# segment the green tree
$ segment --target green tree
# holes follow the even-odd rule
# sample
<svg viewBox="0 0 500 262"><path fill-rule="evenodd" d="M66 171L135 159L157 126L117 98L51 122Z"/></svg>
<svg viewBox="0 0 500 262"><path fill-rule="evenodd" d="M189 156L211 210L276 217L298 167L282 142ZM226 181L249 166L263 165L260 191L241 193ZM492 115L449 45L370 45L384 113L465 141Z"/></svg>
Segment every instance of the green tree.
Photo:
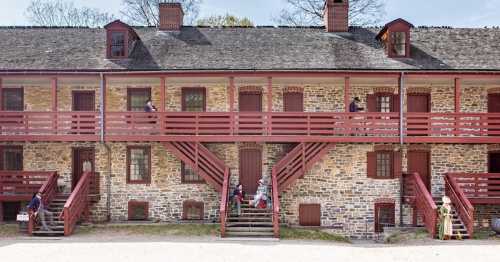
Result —
<svg viewBox="0 0 500 262"><path fill-rule="evenodd" d="M196 24L199 26L224 26L233 27L237 26L244 27L253 27L254 25L252 21L246 17L240 18L236 16L228 14L224 14L226 15L215 15L207 17L197 20Z"/></svg>

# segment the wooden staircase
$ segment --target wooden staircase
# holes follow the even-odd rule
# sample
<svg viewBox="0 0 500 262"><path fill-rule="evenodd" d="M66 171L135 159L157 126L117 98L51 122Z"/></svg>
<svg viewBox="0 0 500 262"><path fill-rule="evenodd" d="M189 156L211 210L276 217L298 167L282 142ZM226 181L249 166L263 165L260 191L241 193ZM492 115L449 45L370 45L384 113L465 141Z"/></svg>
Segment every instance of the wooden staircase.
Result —
<svg viewBox="0 0 500 262"><path fill-rule="evenodd" d="M51 202L48 206L48 211L52 212L53 216L53 224L52 226L47 219L47 224L51 231L46 231L42 230L41 222L39 220L34 227L32 234L35 236L49 237L52 236L64 236L64 220L59 219L59 214L63 212L64 206L66 202L69 197L69 194L62 194L58 193Z"/></svg>
<svg viewBox="0 0 500 262"><path fill-rule="evenodd" d="M272 170L272 203L273 209L272 213L273 231L275 237L279 237L279 227L280 223L279 218L280 209L279 194L294 183L299 178L303 177L307 171L309 171L317 161L318 161L332 149L333 149L335 144L326 142L303 142L294 147L294 148L279 161L276 163Z"/></svg>
<svg viewBox="0 0 500 262"><path fill-rule="evenodd" d="M190 167L210 185L216 190L221 193L220 211L221 231L221 235L223 238L226 234L226 218L228 214L229 199L230 169L226 166L224 162L211 152L199 142L166 142L163 144L165 148Z"/></svg>
<svg viewBox="0 0 500 262"><path fill-rule="evenodd" d="M227 220L226 229L226 237L248 237L269 238L274 236L273 231L272 213L271 209L259 209L249 205L249 202L252 198L247 196L241 206L241 215L238 216L236 208L231 208L231 212Z"/></svg>

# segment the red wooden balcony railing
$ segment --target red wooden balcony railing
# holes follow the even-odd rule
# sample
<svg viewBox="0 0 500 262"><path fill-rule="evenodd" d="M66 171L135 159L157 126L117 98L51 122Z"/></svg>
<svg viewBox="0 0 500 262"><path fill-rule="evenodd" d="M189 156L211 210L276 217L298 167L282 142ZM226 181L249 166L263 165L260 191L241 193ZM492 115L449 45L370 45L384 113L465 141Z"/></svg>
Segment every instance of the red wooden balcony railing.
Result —
<svg viewBox="0 0 500 262"><path fill-rule="evenodd" d="M4 141L17 140L34 140L63 141L99 141L100 130L99 129L100 124L99 113L95 112L9 112L3 111L0 115L0 139ZM35 135L36 139L32 139Z"/></svg>
<svg viewBox="0 0 500 262"><path fill-rule="evenodd" d="M450 174L446 174L444 178L445 184L445 193L450 199L463 223L464 223L468 233L471 237L473 236L474 226L474 208L457 181L454 175Z"/></svg>
<svg viewBox="0 0 500 262"><path fill-rule="evenodd" d="M230 180L230 169L226 167L224 173L224 181L222 186L222 190L220 208L221 237L225 237L226 235L226 222L229 210L230 194L229 190Z"/></svg>
<svg viewBox="0 0 500 262"><path fill-rule="evenodd" d="M438 214L437 207L430 192L428 190L423 181L421 177L418 173L413 173L409 174L403 174L404 186L404 190L403 195L412 206L414 207L416 212L421 215L426 228L431 236L435 238L437 230Z"/></svg>
<svg viewBox="0 0 500 262"><path fill-rule="evenodd" d="M63 210L59 217L64 219L64 235L67 236L71 235L74 229L76 224L83 214L88 215L89 202L90 182L92 176L92 172L87 172L82 175L75 188L66 202Z"/></svg>
<svg viewBox="0 0 500 262"><path fill-rule="evenodd" d="M33 194L42 190L52 193L52 190L53 182L57 180L57 173L53 172L43 172L21 171L0 171L0 201L28 201L32 199Z"/></svg>
<svg viewBox="0 0 500 262"><path fill-rule="evenodd" d="M473 204L500 204L500 173L450 173L446 175L452 177L454 181L459 187L467 199Z"/></svg>
<svg viewBox="0 0 500 262"><path fill-rule="evenodd" d="M399 113L353 113L331 112L159 112L150 113L139 112L105 112L103 139L107 141L180 141L217 142L252 141L283 142L399 142L400 130ZM99 112L4 112L0 116L0 141L99 141L101 133L101 121ZM495 142L495 136L500 136L500 113L405 113L403 133L406 142L434 142L457 143Z"/></svg>

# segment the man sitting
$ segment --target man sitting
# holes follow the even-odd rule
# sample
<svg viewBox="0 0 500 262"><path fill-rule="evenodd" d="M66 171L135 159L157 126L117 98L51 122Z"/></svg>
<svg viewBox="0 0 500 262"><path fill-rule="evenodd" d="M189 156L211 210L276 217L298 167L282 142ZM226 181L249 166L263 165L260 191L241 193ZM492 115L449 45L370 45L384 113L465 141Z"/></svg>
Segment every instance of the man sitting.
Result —
<svg viewBox="0 0 500 262"><path fill-rule="evenodd" d="M38 192L35 197L31 200L28 206L28 208L34 212L35 218L38 214L39 215L42 225L42 229L45 231L51 231L51 230L47 225L46 220L46 216L47 216L49 220L51 225L53 225L53 214L46 209L45 208L42 199L42 193Z"/></svg>

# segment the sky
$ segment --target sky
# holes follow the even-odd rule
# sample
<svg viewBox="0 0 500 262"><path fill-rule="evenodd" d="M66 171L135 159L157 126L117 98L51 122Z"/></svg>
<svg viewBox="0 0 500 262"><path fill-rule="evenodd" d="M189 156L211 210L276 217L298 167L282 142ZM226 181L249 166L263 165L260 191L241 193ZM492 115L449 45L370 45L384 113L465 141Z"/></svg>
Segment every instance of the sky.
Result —
<svg viewBox="0 0 500 262"><path fill-rule="evenodd" d="M381 0L385 2L385 13L383 21L388 22L397 18L404 18L415 25L436 26L471 27L500 26L500 0L422 0L418 1L412 0ZM256 25L274 25L272 18L277 16L284 5L284 0L204 0L201 8L200 17L216 14L223 14L227 13L250 18ZM0 26L21 25L31 25L25 16L25 10L31 0L0 0ZM85 5L89 7L96 7L108 12L118 14L121 7L122 0L67 0L73 1L79 6Z"/></svg>

